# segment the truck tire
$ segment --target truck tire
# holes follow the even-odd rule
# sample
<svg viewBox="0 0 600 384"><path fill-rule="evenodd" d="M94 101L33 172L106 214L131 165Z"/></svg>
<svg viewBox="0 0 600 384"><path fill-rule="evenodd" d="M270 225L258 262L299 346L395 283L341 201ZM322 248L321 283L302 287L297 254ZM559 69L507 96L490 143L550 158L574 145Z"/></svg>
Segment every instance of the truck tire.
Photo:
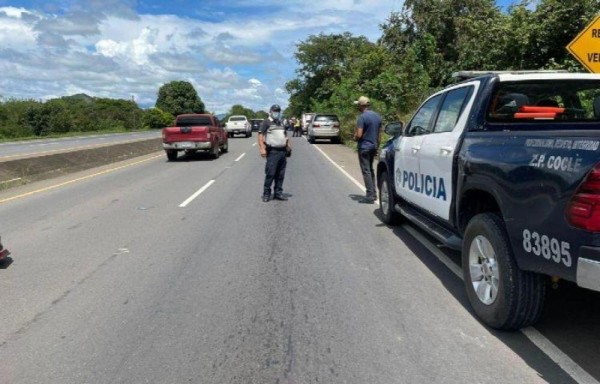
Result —
<svg viewBox="0 0 600 384"><path fill-rule="evenodd" d="M514 258L510 242L502 219L495 213L483 213L475 216L469 221L465 232L462 251L462 266L465 285L469 300L476 314L487 324L493 328L505 330L516 330L534 324L539 318L542 312L546 291L546 279L540 274L520 270Z"/></svg>
<svg viewBox="0 0 600 384"><path fill-rule="evenodd" d="M227 153L228 151L228 141L226 140L221 148L221 152L223 153Z"/></svg>
<svg viewBox="0 0 600 384"><path fill-rule="evenodd" d="M401 218L400 214L396 212L394 208L395 204L395 200L391 186L389 182L387 172L385 171L378 177L378 186L380 193L379 203L382 221L386 224L390 225L394 225L399 223Z"/></svg>
<svg viewBox="0 0 600 384"><path fill-rule="evenodd" d="M178 152L175 150L165 150L168 161L174 161L176 160L178 156Z"/></svg>
<svg viewBox="0 0 600 384"><path fill-rule="evenodd" d="M213 147L211 155L213 159L218 159L220 155L220 149L217 141Z"/></svg>

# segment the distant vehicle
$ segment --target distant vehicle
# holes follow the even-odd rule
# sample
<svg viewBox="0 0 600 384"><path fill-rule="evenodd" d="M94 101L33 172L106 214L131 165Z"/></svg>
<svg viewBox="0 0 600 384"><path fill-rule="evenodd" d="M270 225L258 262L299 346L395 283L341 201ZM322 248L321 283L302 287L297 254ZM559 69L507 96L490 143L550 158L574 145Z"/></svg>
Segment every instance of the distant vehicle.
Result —
<svg viewBox="0 0 600 384"><path fill-rule="evenodd" d="M309 143L314 143L316 139L330 139L332 143L337 143L341 142L340 122L336 114L321 114L317 113L309 124L307 136Z"/></svg>
<svg viewBox="0 0 600 384"><path fill-rule="evenodd" d="M213 114L185 114L177 116L175 122L175 126L164 128L162 132L163 146L169 161L177 160L179 150L188 153L193 153L200 150L210 152L215 159L219 157L221 151L224 153L228 151L228 137L224 129L220 125L218 120Z"/></svg>
<svg viewBox="0 0 600 384"><path fill-rule="evenodd" d="M234 115L229 118L226 126L226 130L229 137L233 137L236 134L243 134L247 137L250 137L252 134L252 129L250 124L246 116L240 115Z"/></svg>
<svg viewBox="0 0 600 384"><path fill-rule="evenodd" d="M265 119L251 119L250 122L252 131L256 132L259 130L260 126L264 120Z"/></svg>
<svg viewBox="0 0 600 384"><path fill-rule="evenodd" d="M10 255L10 252L6 249L3 246L0 238L0 261L3 260Z"/></svg>
<svg viewBox="0 0 600 384"><path fill-rule="evenodd" d="M571 281L584 288L600 291L600 136L600 75L594 74L519 71L495 73L456 73L467 80L432 94L416 111L406 126L399 122L389 124L384 131L392 137L382 148L377 169L381 219L387 224L407 220L420 227L445 246L462 252L462 269L467 296L476 314L490 327L502 329L518 329L534 324L542 313L546 289L551 278Z"/></svg>
<svg viewBox="0 0 600 384"><path fill-rule="evenodd" d="M310 123L315 115L315 113L303 113L301 119L301 121L303 133L307 133L308 131L308 127Z"/></svg>

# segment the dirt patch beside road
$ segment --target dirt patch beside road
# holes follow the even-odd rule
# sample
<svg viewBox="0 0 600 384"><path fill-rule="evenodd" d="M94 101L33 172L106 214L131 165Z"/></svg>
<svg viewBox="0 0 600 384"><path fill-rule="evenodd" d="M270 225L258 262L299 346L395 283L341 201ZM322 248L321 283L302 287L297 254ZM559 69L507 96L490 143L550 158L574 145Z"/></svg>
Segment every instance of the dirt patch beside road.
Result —
<svg viewBox="0 0 600 384"><path fill-rule="evenodd" d="M129 159L162 150L161 137L152 139L135 141L113 145L109 145L93 148L33 157L28 157L0 162L0 189L4 189L33 182L52 178L75 172L93 168L107 164Z"/></svg>

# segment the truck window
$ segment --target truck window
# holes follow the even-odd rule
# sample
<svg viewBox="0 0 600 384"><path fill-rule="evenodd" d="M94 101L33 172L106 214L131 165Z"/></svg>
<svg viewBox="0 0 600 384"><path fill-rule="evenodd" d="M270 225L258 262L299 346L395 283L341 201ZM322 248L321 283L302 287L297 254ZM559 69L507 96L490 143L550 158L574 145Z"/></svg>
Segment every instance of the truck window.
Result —
<svg viewBox="0 0 600 384"><path fill-rule="evenodd" d="M404 135L411 136L420 135L430 133L432 129L431 124L434 115L437 110L442 95L436 95L425 102L415 114L413 118L407 127Z"/></svg>
<svg viewBox="0 0 600 384"><path fill-rule="evenodd" d="M600 81L580 80L531 80L527 81L503 82L496 85L486 114L488 122L511 123L548 123L548 121L567 122L600 122Z"/></svg>
<svg viewBox="0 0 600 384"><path fill-rule="evenodd" d="M443 102L433 131L437 133L442 132L451 132L454 128L469 98L473 91L473 86L463 87L449 91L446 96Z"/></svg>
<svg viewBox="0 0 600 384"><path fill-rule="evenodd" d="M209 116L187 116L178 118L177 117L176 124L179 128L180 127L201 126L212 125L212 122Z"/></svg>

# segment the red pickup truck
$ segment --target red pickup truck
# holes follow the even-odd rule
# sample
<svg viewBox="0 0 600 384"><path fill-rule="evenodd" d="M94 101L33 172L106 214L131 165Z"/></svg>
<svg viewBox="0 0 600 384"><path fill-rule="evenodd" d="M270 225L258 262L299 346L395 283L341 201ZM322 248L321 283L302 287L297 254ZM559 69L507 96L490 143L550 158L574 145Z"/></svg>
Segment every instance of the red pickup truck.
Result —
<svg viewBox="0 0 600 384"><path fill-rule="evenodd" d="M218 120L213 114L185 114L176 116L175 126L171 127L163 128L162 134L163 146L169 161L173 161L177 159L179 150L189 154L200 150L210 152L213 158L217 159L222 151L224 153L228 151L228 137L226 132L220 125Z"/></svg>

